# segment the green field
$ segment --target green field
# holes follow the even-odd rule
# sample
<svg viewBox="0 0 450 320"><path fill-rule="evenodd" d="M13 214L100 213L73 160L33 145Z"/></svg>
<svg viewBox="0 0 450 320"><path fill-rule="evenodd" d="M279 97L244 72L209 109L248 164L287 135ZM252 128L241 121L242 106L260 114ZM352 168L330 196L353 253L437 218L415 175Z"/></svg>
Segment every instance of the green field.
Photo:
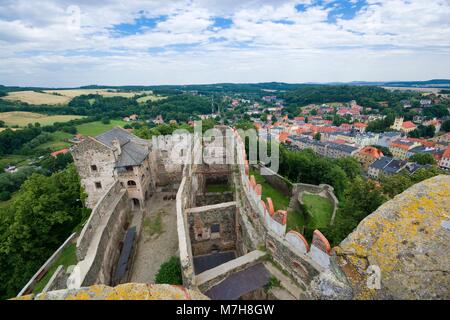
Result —
<svg viewBox="0 0 450 320"><path fill-rule="evenodd" d="M30 123L34 124L35 123L40 123L42 126L47 125L51 125L56 122L66 122L75 119L83 118L82 116L72 115L54 115L50 116L38 113L17 111L7 112L0 113L0 120L2 120L9 126L18 126L22 127L26 126Z"/></svg>
<svg viewBox="0 0 450 320"><path fill-rule="evenodd" d="M308 227L312 229L328 227L330 222L333 210L333 206L331 202L326 198L318 195L308 194L304 194L302 199L307 210L309 214L308 217Z"/></svg>
<svg viewBox="0 0 450 320"><path fill-rule="evenodd" d="M152 102L166 99L167 97L152 95L146 95L148 96L141 97L137 99L137 102L140 103L144 103L148 101L152 101Z"/></svg>
<svg viewBox="0 0 450 320"><path fill-rule="evenodd" d="M126 123L125 121L119 120L112 120L111 119L110 124L104 124L100 121L97 121L83 124L79 125L76 127L79 134L81 134L87 136L96 136L105 132L117 126L123 127Z"/></svg>
<svg viewBox="0 0 450 320"><path fill-rule="evenodd" d="M16 166L24 165L26 164L25 160L27 159L27 156L19 155L5 155L0 157L0 167L9 166L7 165Z"/></svg>
<svg viewBox="0 0 450 320"><path fill-rule="evenodd" d="M52 265L48 271L42 279L38 282L36 284L33 289L34 294L40 293L44 288L59 265L63 265L66 270L70 265L74 265L77 263L76 252L76 243L71 243L63 250L60 256Z"/></svg>
<svg viewBox="0 0 450 320"><path fill-rule="evenodd" d="M36 148L41 150L45 149L49 149L53 152L61 149L70 147L71 145L72 144L67 141L73 137L73 135L71 134L60 131L55 131L57 132L52 133L53 140L43 144L42 144Z"/></svg>

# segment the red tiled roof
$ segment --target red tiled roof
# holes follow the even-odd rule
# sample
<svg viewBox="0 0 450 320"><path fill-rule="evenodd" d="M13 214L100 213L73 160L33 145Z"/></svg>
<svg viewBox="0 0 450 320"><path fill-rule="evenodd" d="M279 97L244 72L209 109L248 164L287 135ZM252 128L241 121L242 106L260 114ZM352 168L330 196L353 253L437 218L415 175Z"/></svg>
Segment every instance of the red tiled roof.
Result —
<svg viewBox="0 0 450 320"><path fill-rule="evenodd" d="M287 138L290 135L286 132L281 132L279 135L279 141L281 142L285 142Z"/></svg>
<svg viewBox="0 0 450 320"><path fill-rule="evenodd" d="M450 143L447 148L444 152L442 157L445 158L450 158Z"/></svg>
<svg viewBox="0 0 450 320"><path fill-rule="evenodd" d="M427 139L413 138L407 138L408 141L417 142L421 144L426 147L433 147L435 146L435 142L426 140Z"/></svg>
<svg viewBox="0 0 450 320"><path fill-rule="evenodd" d="M366 128L367 126L367 124L358 122L353 124L355 125L354 126L358 128Z"/></svg>
<svg viewBox="0 0 450 320"><path fill-rule="evenodd" d="M51 153L51 156L55 157L60 154L65 154L69 152L69 149L68 148L64 148L64 149L59 150Z"/></svg>
<svg viewBox="0 0 450 320"><path fill-rule="evenodd" d="M383 153L379 150L378 149L373 147L368 146L366 147L365 147L359 151L361 153L372 157L377 159L383 156Z"/></svg>
<svg viewBox="0 0 450 320"><path fill-rule="evenodd" d="M402 127L406 129L415 128L416 126L413 122L409 121L406 121L405 123L404 121Z"/></svg>

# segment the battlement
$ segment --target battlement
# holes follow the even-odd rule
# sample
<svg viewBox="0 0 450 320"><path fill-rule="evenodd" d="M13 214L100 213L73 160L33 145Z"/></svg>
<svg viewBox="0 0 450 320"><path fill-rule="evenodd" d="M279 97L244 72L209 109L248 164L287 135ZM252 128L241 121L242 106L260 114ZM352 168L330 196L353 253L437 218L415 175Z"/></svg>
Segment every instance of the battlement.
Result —
<svg viewBox="0 0 450 320"><path fill-rule="evenodd" d="M329 242L323 234L318 230L313 231L313 238L310 245L302 234L292 230L287 232L286 227L288 212L284 210L274 210L275 206L271 198L262 199L263 186L256 183L256 179L253 175L249 175L250 169L246 154L245 147L241 138L235 129L234 134L237 151L237 165L239 166L241 182L246 196L250 203L253 210L263 222L265 228L288 243L292 248L294 252L300 255L306 255L323 268L328 268L330 263L329 257L331 250ZM321 189L325 186L318 186L317 189Z"/></svg>

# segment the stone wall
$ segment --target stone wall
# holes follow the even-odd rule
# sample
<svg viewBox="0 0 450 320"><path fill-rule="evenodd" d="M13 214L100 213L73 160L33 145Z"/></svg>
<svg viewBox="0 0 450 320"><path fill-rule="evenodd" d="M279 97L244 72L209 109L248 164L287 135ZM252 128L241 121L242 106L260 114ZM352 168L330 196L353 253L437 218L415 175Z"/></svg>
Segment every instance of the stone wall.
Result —
<svg viewBox="0 0 450 320"><path fill-rule="evenodd" d="M191 188L189 183L187 183L188 177L184 176L181 182L176 198L177 226L178 239L179 245L179 253L182 272L183 283L187 288L191 287L194 283L194 278L195 276L194 271L193 256L191 247L191 243L186 215L185 212L186 207L189 206L188 201Z"/></svg>
<svg viewBox="0 0 450 320"><path fill-rule="evenodd" d="M54 290L65 289L67 285L67 282L68 276L65 269L63 265L59 265L52 276L49 280L47 284L42 291L43 292L52 291Z"/></svg>
<svg viewBox="0 0 450 320"><path fill-rule="evenodd" d="M87 137L84 141L78 144L71 153L72 154L77 171L81 179L81 183L88 195L86 206L90 208L94 208L98 201L116 180L114 173L114 169L116 161L115 155L112 149L91 137ZM95 170L90 166L95 166L97 170ZM101 187L95 185L100 182Z"/></svg>
<svg viewBox="0 0 450 320"><path fill-rule="evenodd" d="M82 260L85 256L92 239L93 235L100 224L105 215L113 208L113 204L117 198L122 188L119 182L115 181L106 192L98 201L91 213L83 228L77 241L77 256L78 260Z"/></svg>
<svg viewBox="0 0 450 320"><path fill-rule="evenodd" d="M79 261L69 278L68 283L69 288L78 288L82 286L90 285L99 283L104 284L109 284L120 254L120 244L125 234L125 228L131 218L130 200L125 189L120 189L120 184L117 182L99 203L92 213L80 236L77 246L77 256Z"/></svg>
<svg viewBox="0 0 450 320"><path fill-rule="evenodd" d="M259 165L255 167L258 168L260 173L271 186L280 191L286 196L290 197L292 193L292 189L293 185L289 180L276 173L270 169L264 166L260 165Z"/></svg>
<svg viewBox="0 0 450 320"><path fill-rule="evenodd" d="M292 196L290 204L290 209L297 211L301 211L299 205L304 203L301 202L301 196L303 192L319 195L323 196L329 200L333 206L333 210L332 215L330 222L331 226L334 222L335 216L338 208L339 202L337 198L334 193L334 189L332 186L325 184L315 185L309 184L297 183L293 185L292 192Z"/></svg>
<svg viewBox="0 0 450 320"><path fill-rule="evenodd" d="M233 196L234 196L233 192L211 192L207 193L203 193L197 194L195 200L196 198L195 205L196 207L211 205L215 204L228 202L233 201Z"/></svg>
<svg viewBox="0 0 450 320"><path fill-rule="evenodd" d="M245 255L229 261L214 268L208 270L196 276L196 283L201 292L205 292L214 286L218 284L224 280L230 275L237 272L242 271L252 266L261 261L261 259L266 255L263 251L255 250Z"/></svg>
<svg viewBox="0 0 450 320"><path fill-rule="evenodd" d="M257 184L255 178L249 175L249 166L246 160L245 149L241 140L237 133L235 135L238 160L238 168L237 189L242 189L242 192L238 193L238 206L241 215L247 215L252 221L254 226L262 224L263 228L257 231L263 236L265 246L272 256L275 262L277 263L301 284L306 287L313 279L319 273L329 269L330 265L330 256L331 248L326 238L321 234L319 230L314 231L312 244L310 246L302 235L294 231L287 232L286 228L287 216L288 212L279 210L275 211L275 206L271 198L261 199L262 191L262 186ZM279 177L274 179L275 183L285 184L286 189L291 186ZM257 219L261 222L254 223ZM272 174L273 177L277 175Z"/></svg>
<svg viewBox="0 0 450 320"><path fill-rule="evenodd" d="M189 150L191 135L187 136L173 134L175 135L157 136L152 137L152 151L150 156L153 176L156 177L156 185L165 189L163 190L172 191L167 189L167 188L173 185L177 185L178 186L181 181L183 173L184 163L183 159L185 159Z"/></svg>
<svg viewBox="0 0 450 320"><path fill-rule="evenodd" d="M91 267L87 273L82 286L86 286L94 284L110 284L116 266L120 255L120 243L123 239L126 231L125 227L130 219L130 208L128 198L124 192L119 201L111 213L101 233L100 241L99 241Z"/></svg>
<svg viewBox="0 0 450 320"><path fill-rule="evenodd" d="M193 256L208 254L214 250L225 251L236 250L236 226L235 222L236 206L236 202L228 202L219 204L193 208L189 209L186 211ZM216 224L219 228L219 232L212 232L212 226Z"/></svg>
<svg viewBox="0 0 450 320"><path fill-rule="evenodd" d="M289 273L296 281L299 284L305 289L313 279L316 276L323 270L313 259L306 254L306 252L300 253L298 248L294 247L294 243L289 243L286 239L282 239L269 231L266 237L266 247L276 264Z"/></svg>

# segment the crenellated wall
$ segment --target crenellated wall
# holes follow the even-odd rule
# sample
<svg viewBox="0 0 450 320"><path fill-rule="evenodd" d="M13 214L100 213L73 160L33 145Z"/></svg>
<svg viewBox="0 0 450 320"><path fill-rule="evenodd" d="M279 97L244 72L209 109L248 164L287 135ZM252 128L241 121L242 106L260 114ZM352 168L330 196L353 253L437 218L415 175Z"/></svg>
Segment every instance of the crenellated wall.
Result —
<svg viewBox="0 0 450 320"><path fill-rule="evenodd" d="M314 231L312 243L310 245L301 234L294 231L287 232L286 225L288 212L281 210L275 211L275 206L271 198L262 199L262 186L256 183L254 176L249 176L249 165L246 159L245 147L238 133L234 130L237 160L240 177L240 181L245 199L241 199L242 207L251 206L240 211L245 214L249 214L254 219L259 219L264 227L265 231L265 240L266 248L270 251L273 258L281 267L287 271L297 279L299 283L306 285L317 275L330 267L330 253L331 249L328 241L318 229ZM276 181L281 182L277 178Z"/></svg>

